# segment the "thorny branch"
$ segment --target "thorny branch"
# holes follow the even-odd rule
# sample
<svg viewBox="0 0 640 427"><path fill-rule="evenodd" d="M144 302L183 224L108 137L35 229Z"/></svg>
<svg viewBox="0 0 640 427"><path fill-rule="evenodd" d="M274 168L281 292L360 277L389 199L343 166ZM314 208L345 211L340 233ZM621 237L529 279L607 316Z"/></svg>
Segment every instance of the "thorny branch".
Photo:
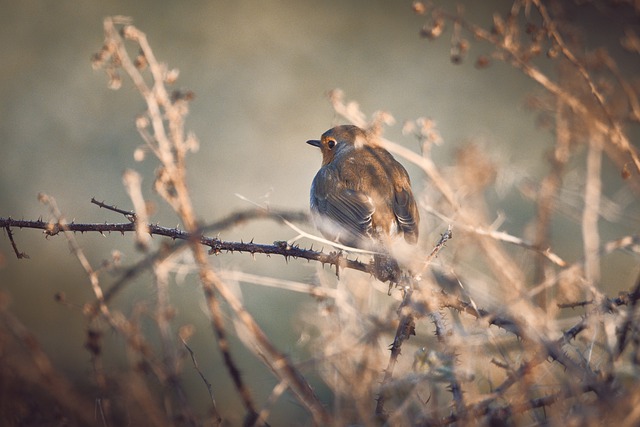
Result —
<svg viewBox="0 0 640 427"><path fill-rule="evenodd" d="M331 265L336 267L352 269L367 273L374 274L373 265L356 260L349 259L339 252L326 252L309 249L303 249L296 245L291 245L284 241L277 241L272 244L265 244L252 242L235 242L223 240L217 237L208 237L199 232L192 234L182 230L149 224L148 229L148 234L168 237L174 240L179 240L186 244L194 239L202 245L209 247L209 253L216 255L226 252L232 252L269 255L279 255L287 258L299 258ZM83 233L96 232L102 234L114 232L123 234L127 232L135 232L135 223L69 223L63 224L38 220L17 220L10 218L0 218L0 227L7 229L18 228L42 229L47 236L55 236L63 230ZM257 211L253 210L230 215L228 218L204 227L200 230L219 230L226 227L231 223L245 222L249 219L272 216L261 214ZM299 218L299 214L295 213L291 217ZM281 213L276 216L281 218ZM174 250L178 247L174 246Z"/></svg>

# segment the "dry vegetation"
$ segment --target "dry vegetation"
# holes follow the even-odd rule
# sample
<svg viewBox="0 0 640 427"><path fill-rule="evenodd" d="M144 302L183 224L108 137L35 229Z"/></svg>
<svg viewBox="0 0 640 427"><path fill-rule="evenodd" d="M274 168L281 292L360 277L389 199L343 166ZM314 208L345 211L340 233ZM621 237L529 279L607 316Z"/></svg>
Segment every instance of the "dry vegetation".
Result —
<svg viewBox="0 0 640 427"><path fill-rule="evenodd" d="M127 218L123 224L80 224L67 222L51 196L40 195L51 211L50 221L0 220L18 258L22 256L11 234L11 227L41 228L49 235L65 235L85 272L95 297L82 308L87 324L86 348L93 360L92 390L89 394L60 372L5 302L0 307L2 425L226 425L237 416L216 405L216 395L235 393L241 398L245 425L268 425L271 408L288 392L310 416L292 423L326 425L513 425L518 424L585 425L640 424L640 278L617 296L607 295L600 271L601 260L629 249L638 260L639 235L622 235L604 242L598 226L603 200L602 164L606 158L620 171L620 180L634 199L640 192L640 160L628 134L639 122L638 82L625 77L607 50L585 51L580 43L580 30L565 22L559 4L550 9L541 0L515 1L508 12L496 12L492 28L482 28L466 20L461 10L450 11L415 1L413 11L426 19L421 35L432 40L450 34L452 62L466 61L473 43L489 45L492 53L475 58L478 69L503 60L540 84L545 92L529 102L555 141L547 156L548 174L521 190L536 205L527 236L515 236L501 231L489 212L484 190L494 185L501 166L474 144L458 151L454 165L444 168L432 163L429 149L441 139L433 121L424 118L405 124L404 132L417 138L423 151L417 153L382 138L384 145L397 156L420 167L429 184L428 194L419 195L422 214L436 231L412 260L412 274L387 295L385 286L361 271L370 272L369 264L337 254L304 249L288 242L269 244L226 242L210 236L238 222L268 219L291 225L307 223L307 214L256 208L205 226L197 222L186 180L185 158L199 143L184 127L192 93L167 90L179 74L156 59L144 34L122 16L105 19L105 44L92 63L107 72L111 88L118 89L124 77L132 80L148 108L135 122L144 144L135 150L136 160L152 155L159 162L153 187L180 219L182 230L151 226L139 174L128 170L123 177L134 208L132 213L93 201ZM339 282L325 271L315 284L274 282L282 288L305 292L318 300L304 327L312 359L294 360L277 347L209 260L209 253L231 251L306 259L340 268ZM208 372L199 372L211 395L209 416L197 416L182 389L181 375L208 355L192 353L188 344L193 332L189 325L175 324L168 290L178 265L187 259L200 280L215 340L234 388L222 390L207 382ZM104 266L92 266L75 240L74 231L133 232L142 259L125 268L109 261ZM572 211L581 228L582 258L565 260L554 251L552 224L568 205L564 199L568 167L582 176L581 199ZM109 302L144 271L151 271L158 298L154 310L160 346L144 334L138 314L117 312ZM228 342L233 331L240 331L241 340L278 381L266 400L256 398L254 379L247 376ZM341 119L381 133L391 116L377 112L370 120L338 90L329 97ZM118 333L131 358L128 372L110 372L101 362L106 331ZM631 61L640 62L640 37L630 28L620 42ZM318 397L307 377L320 377L332 393L330 399ZM447 256L446 241L465 242L455 259ZM35 406L49 410L46 418L29 415ZM160 246L149 240L151 234L170 237ZM243 280L267 284L270 279L245 276ZM551 62L553 72L545 72L536 61ZM106 269L117 272L116 282L105 277ZM631 13L640 13L632 4L619 3Z"/></svg>

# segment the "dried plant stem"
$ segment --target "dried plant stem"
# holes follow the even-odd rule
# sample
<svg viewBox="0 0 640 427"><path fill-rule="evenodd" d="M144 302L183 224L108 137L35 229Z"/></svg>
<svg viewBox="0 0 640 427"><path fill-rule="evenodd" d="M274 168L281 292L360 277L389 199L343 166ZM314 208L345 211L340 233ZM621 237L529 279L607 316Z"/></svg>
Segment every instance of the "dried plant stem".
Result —
<svg viewBox="0 0 640 427"><path fill-rule="evenodd" d="M550 16L546 6L539 0L532 0L532 4L534 4L542 17L544 23L544 27L549 35L560 49L562 53L575 68L588 86L591 93L596 100L599 106L612 127L617 127L606 105L605 99L596 86L583 63L576 58L571 49L567 46L557 28L556 22Z"/></svg>
<svg viewBox="0 0 640 427"><path fill-rule="evenodd" d="M591 112L590 106L558 84L554 82L521 53L517 43L512 43L511 39L497 36L477 25L471 23L456 15L440 10L439 15L461 25L478 39L488 42L506 54L511 60L511 64L522 71L556 97L561 98L568 107L576 114L583 117L589 117L595 131L608 136L607 141L627 155L633 163L637 172L640 172L640 157L636 148L632 145L619 124L613 120L606 110L602 96L596 88L588 73L558 36L555 42L559 42L564 55L576 65L579 72L592 90L594 97L605 111L606 121ZM547 26L555 27L545 8L539 0L534 0L533 4L538 7L544 19L549 20ZM554 29L551 34L555 38L558 33Z"/></svg>
<svg viewBox="0 0 640 427"><path fill-rule="evenodd" d="M165 259L155 264L153 270L155 277L157 293L157 300L155 318L159 331L164 356L163 361L166 378L165 382L168 386L167 393L174 393L180 409L180 417L195 424L195 418L188 404L180 379L180 363L178 355L178 349L174 338L175 334L171 326L172 311L169 299L169 279L170 259Z"/></svg>
<svg viewBox="0 0 640 427"><path fill-rule="evenodd" d="M538 192L536 208L536 233L534 243L534 247L541 249L550 247L550 232L556 197L561 187L564 170L566 163L569 159L570 149L570 136L567 121L567 108L562 99L557 98L555 111L556 119L555 146L550 159L551 170L543 179ZM543 262L542 255L535 257L534 283L539 283L545 280L552 272L547 263ZM547 308L548 300L546 291L538 294L536 301L540 307Z"/></svg>
<svg viewBox="0 0 640 427"><path fill-rule="evenodd" d="M558 255L545 246L541 246L536 243L529 242L521 238L502 231L497 231L481 226L472 226L462 222L446 216L430 207L426 207L426 211L451 224L455 224L458 230L471 232L480 236L484 236L489 237L497 241L508 243L536 252L541 257L560 267L564 267L568 264Z"/></svg>
<svg viewBox="0 0 640 427"><path fill-rule="evenodd" d="M602 187L601 180L602 149L604 142L602 134L597 132L592 134L588 147L585 186L585 204L582 217L582 232L584 248L585 270L585 276L587 283L592 286L596 286L600 280L600 261L599 254L600 238L598 228L598 221L600 214L600 203Z"/></svg>
<svg viewBox="0 0 640 427"><path fill-rule="evenodd" d="M48 223L46 230L51 230L55 229L56 233L61 230L66 238L73 253L76 257L85 271L90 281L91 286L97 301L100 312L107 318L112 318L108 308L104 301L104 295L98 277L98 273L94 270L84 252L76 240L73 234L67 226L67 222L60 211L54 198L42 193L39 196L39 200L48 206L52 214L56 221L55 223Z"/></svg>
<svg viewBox="0 0 640 427"><path fill-rule="evenodd" d="M184 134L184 120L187 110L187 104L180 97L174 101L169 97L164 85L167 75L166 67L158 63L144 34L131 25L126 25L121 29L124 37L137 43L148 63L153 82L152 89L147 85L141 73L130 58L112 18L106 18L104 25L108 45L113 45L120 65L130 77L146 101L153 134L148 135L143 122L140 128L146 142L151 145L162 167L155 185L156 190L172 207L180 218L189 237L187 241L196 264L217 341L228 371L247 411L245 424L253 424L259 415L250 390L242 378L240 370L231 354L225 329L219 297L226 301L241 323L247 328L256 344L264 353L266 362L291 389L308 409L318 424L327 424L330 418L307 382L297 371L285 355L278 351L232 291L226 286L208 263L207 255L200 242L199 233L200 227L196 219L186 182L185 156L189 150Z"/></svg>

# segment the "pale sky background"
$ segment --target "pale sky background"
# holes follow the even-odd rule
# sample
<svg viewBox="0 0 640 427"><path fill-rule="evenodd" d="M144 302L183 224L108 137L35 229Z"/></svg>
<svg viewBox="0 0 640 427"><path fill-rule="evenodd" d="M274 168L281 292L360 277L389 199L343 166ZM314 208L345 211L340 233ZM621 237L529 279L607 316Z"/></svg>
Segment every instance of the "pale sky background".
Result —
<svg viewBox="0 0 640 427"><path fill-rule="evenodd" d="M155 161L134 162L133 151L141 143L134 126L135 116L144 110L143 101L127 79L119 91L108 90L105 73L92 70L89 58L103 46L102 19L109 15L132 16L135 25L146 33L157 58L182 72L176 86L196 92L186 124L201 140L200 151L189 158L189 181L199 218L209 223L235 210L251 207L234 194L277 207L307 210L309 185L320 164L320 153L305 143L337 123L325 93L334 88L342 88L347 99L357 101L366 115L384 109L398 120L384 136L417 151L416 140L401 135L402 122L424 116L435 120L445 144L432 150L434 159L446 168L457 145L470 141L479 142L504 163L500 172L511 186L495 197L495 214L506 212L504 228L518 235L533 216L533 207L515 188L522 179L539 179L549 168L542 155L552 145L553 135L536 127L536 113L525 108L526 97L543 91L517 70L497 62L484 71L473 68L476 56L488 47L472 40L469 58L461 65L453 65L449 58L448 34L434 43L418 37L425 18L411 12L411 1L271 1L265 2L33 1L3 2L0 29L0 216L30 219L51 217L37 199L39 191L53 196L68 219L83 222L123 221L121 217L90 204L91 196L126 209L132 208L122 184L122 172L129 167L142 173L148 198L155 199L151 187ZM82 304L92 297L85 277L61 236L46 240L35 230L14 230L18 246L32 257L27 261L16 261L7 238L0 237L0 290L7 290L12 299L11 309L35 332L55 360L76 376L89 373L88 354L82 349L84 322L78 310L70 310L52 301L56 291L65 291L73 303ZM278 306L281 299L308 302L308 298L262 289L245 294L246 302L268 333L293 328L295 313ZM305 262L257 259L238 254L214 262L269 275L305 281L312 280L316 270ZM618 23L612 14L606 23L594 21L588 6L577 11L575 20L592 29L586 41L591 46L618 40L629 21L638 30L637 17ZM114 249L136 258L132 236L78 236L95 266ZM295 232L269 223L260 223L227 231L222 238L270 242L292 238ZM488 28L493 11L507 12L510 1L465 2L467 19ZM207 339L211 337L201 310L200 288L190 282L179 287L175 297L186 307L197 307L193 319ZM637 200L634 208L615 223L603 225L605 235L619 236L639 230ZM605 162L605 178L612 196L624 187L615 168ZM623 290L638 272L627 268L614 276ZM177 221L163 205L154 221L173 227ZM640 63L638 58L619 64L626 75L638 75ZM570 260L580 255L579 246L557 242ZM417 192L426 184L418 170L409 167ZM145 278L131 295L154 294ZM285 351L292 351L295 344L288 336L276 341ZM257 370L268 388L274 379L257 368L244 368ZM210 339L200 350L218 352Z"/></svg>

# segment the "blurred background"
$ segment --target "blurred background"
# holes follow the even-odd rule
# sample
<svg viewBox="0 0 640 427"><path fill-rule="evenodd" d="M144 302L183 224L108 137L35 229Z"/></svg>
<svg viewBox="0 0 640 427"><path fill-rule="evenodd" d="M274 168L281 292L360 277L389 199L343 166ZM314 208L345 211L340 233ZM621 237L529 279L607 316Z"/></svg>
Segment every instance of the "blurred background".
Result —
<svg viewBox="0 0 640 427"><path fill-rule="evenodd" d="M493 190L490 216L504 216L503 229L521 237L534 214L533 204L519 191L521 185L539 180L549 169L544 154L552 147L554 135L539 126L539 114L526 107L529 98L543 92L534 82L507 64L493 61L487 69L474 68L475 57L488 52L489 47L472 39L469 57L459 65L451 64L449 36L431 42L419 36L426 19L412 12L410 1L290 1L244 2L200 1L183 2L123 1L93 2L29 0L3 3L0 28L0 217L49 220L50 212L36 199L39 191L54 197L68 221L84 222L123 222L123 218L89 203L92 197L125 209L133 209L122 184L122 173L130 167L144 175L143 187L149 200L159 201L152 190L155 160L134 161L133 150L142 144L133 121L146 107L127 77L120 91L109 90L104 72L91 70L90 57L103 46L102 20L109 15L131 16L136 26L145 33L158 59L181 71L176 87L196 93L186 125L200 139L200 150L188 159L189 183L199 219L209 223L235 211L253 207L238 194L258 204L307 211L309 186L320 164L320 153L305 143L340 122L326 97L329 90L341 88L347 100L356 100L367 115L382 109L395 117L397 123L385 130L385 137L418 152L416 138L402 136L402 122L425 116L435 121L444 143L432 149L433 159L446 170L458 146L474 141L499 162L499 185ZM9 309L36 335L59 369L80 381L90 381L90 355L83 349L86 327L79 307L93 297L86 276L61 235L46 239L36 230L13 230L18 248L31 256L30 260L16 260L5 233L0 239L0 289L10 297ZM300 310L314 301L307 296L249 285L240 286L246 306L279 347L296 358ZM205 375L222 390L230 386L211 334L199 286L191 276L172 285L173 302L179 314L176 324L194 324L198 337L193 346ZM571 21L585 30L583 43L591 49L602 45L620 54L619 40L629 25L638 31L638 16L623 8L611 9L597 3L571 8ZM638 232L640 209L614 165L604 162L605 196L626 203L602 222L603 241ZM212 258L218 266L309 283L315 281L317 267L302 261L234 254ZM118 249L126 265L141 257L134 249L133 236L87 234L76 236L95 267ZM220 238L268 243L293 238L297 233L269 222L259 222L225 231ZM602 273L610 295L629 288L638 272L637 257L623 254L606 262ZM582 257L579 222L556 223L555 250L570 262ZM489 29L494 12L507 13L512 1L461 1L466 18ZM116 299L117 307L128 314L136 302L155 299L147 274ZM243 355L241 370L270 391L276 382L254 357ZM207 407L206 389L197 376L188 369L184 379L191 399L204 414ZM425 248L431 245L447 225L423 213ZM273 415L274 424L306 413L286 398ZM168 227L176 226L176 217L160 201L152 221ZM625 76L639 76L640 62L637 55L618 64ZM418 193L429 185L419 171L405 162ZM53 295L64 291L70 307L55 302ZM126 362L124 351L112 358L115 367ZM234 397L216 396L224 404L237 404ZM453 239L448 250L454 253L459 242ZM552 63L540 65L553 73ZM322 395L323 385L314 384Z"/></svg>

